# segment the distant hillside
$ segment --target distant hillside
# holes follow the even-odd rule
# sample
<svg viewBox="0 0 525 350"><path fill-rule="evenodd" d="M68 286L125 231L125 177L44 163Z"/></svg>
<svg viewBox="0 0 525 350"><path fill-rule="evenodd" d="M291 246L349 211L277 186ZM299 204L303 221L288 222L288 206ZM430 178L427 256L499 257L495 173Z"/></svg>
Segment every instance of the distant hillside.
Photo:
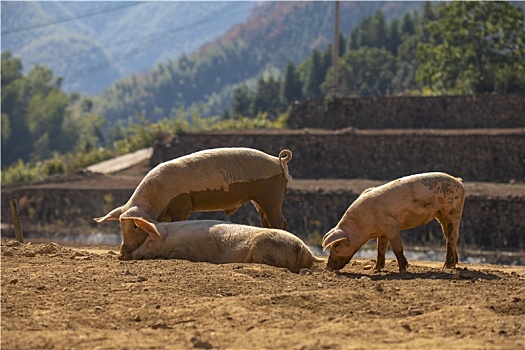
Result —
<svg viewBox="0 0 525 350"><path fill-rule="evenodd" d="M254 8L247 22L234 25L225 35L209 45L204 46L203 50L218 43L242 41L262 51L270 58L270 62L280 68L285 66L288 59L298 63L306 58L314 48L322 48L332 42L334 21L334 2L319 2L268 2ZM381 10L385 15L385 20L401 16L408 11L421 8L421 2L371 1L342 1L340 5L340 32L346 36L363 18Z"/></svg>
<svg viewBox="0 0 525 350"><path fill-rule="evenodd" d="M218 114L230 98L235 85L255 79L263 72L275 70L282 71L289 60L297 64L306 59L314 48L323 48L332 41L334 20L334 2L313 2L262 2L255 6L246 22L235 25L222 36L214 41L204 45L194 54L182 57L178 60L161 63L144 74L136 75L119 80L97 97L96 104L96 111L103 114L112 122L121 119L126 119L138 113L155 120L165 117L177 115L180 108L185 108L206 103L208 109L204 111L204 115ZM366 16L372 15L376 10L383 10L386 20L401 16L408 11L421 8L421 2L368 2L340 2L340 32L346 36Z"/></svg>
<svg viewBox="0 0 525 350"><path fill-rule="evenodd" d="M205 43L222 34L234 24L245 20L255 2L164 2L52 1L48 2L38 1L1 1L2 52L8 50L22 59L26 70L36 63L50 67L56 76L63 76L63 87L66 92L76 91L89 94L98 93L117 79L126 76L133 72L144 72L159 62L177 59L183 52L191 53Z"/></svg>

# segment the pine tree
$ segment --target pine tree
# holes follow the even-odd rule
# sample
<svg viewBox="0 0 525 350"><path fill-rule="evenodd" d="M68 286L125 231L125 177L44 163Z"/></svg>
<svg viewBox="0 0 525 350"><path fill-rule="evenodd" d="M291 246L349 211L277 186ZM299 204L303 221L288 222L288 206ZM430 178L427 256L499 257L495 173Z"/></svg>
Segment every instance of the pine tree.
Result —
<svg viewBox="0 0 525 350"><path fill-rule="evenodd" d="M390 52L395 56L397 56L397 50L399 45L401 41L400 39L399 26L399 20L395 19L393 19L389 24L387 28L387 42L386 49Z"/></svg>
<svg viewBox="0 0 525 350"><path fill-rule="evenodd" d="M342 33L339 33L339 57L342 57L345 53L347 48L346 46L346 42L345 38Z"/></svg>
<svg viewBox="0 0 525 350"><path fill-rule="evenodd" d="M318 98L322 97L322 93L320 87L324 80L325 76L325 71L322 63L321 54L318 49L314 49L311 58L310 69L306 85L306 96L310 98Z"/></svg>
<svg viewBox="0 0 525 350"><path fill-rule="evenodd" d="M371 25L372 35L372 40L371 47L384 48L387 46L387 33L386 26L385 17L382 11L378 10L375 13L372 19Z"/></svg>
<svg viewBox="0 0 525 350"><path fill-rule="evenodd" d="M268 113L269 117L272 119L276 118L281 109L280 88L281 82L272 76L270 76L267 81L262 77L259 78L258 81L254 99L253 100L253 105L252 112L254 116L261 113Z"/></svg>
<svg viewBox="0 0 525 350"><path fill-rule="evenodd" d="M359 27L356 27L351 31L349 39L349 44L348 46L349 50L357 50L359 46L358 42L359 34Z"/></svg>
<svg viewBox="0 0 525 350"><path fill-rule="evenodd" d="M410 13L406 13L403 17L402 19L400 32L401 36L406 35L412 35L416 33L414 21Z"/></svg>
<svg viewBox="0 0 525 350"><path fill-rule="evenodd" d="M288 61L286 68L281 90L282 94L282 99L285 104L289 104L296 100L299 100L303 98L303 94L302 90L303 86L298 73L294 64L292 61Z"/></svg>
<svg viewBox="0 0 525 350"><path fill-rule="evenodd" d="M236 88L235 88L233 97L232 108L234 116L244 116L246 117L251 116L250 106L251 104L251 94L247 86L244 84Z"/></svg>

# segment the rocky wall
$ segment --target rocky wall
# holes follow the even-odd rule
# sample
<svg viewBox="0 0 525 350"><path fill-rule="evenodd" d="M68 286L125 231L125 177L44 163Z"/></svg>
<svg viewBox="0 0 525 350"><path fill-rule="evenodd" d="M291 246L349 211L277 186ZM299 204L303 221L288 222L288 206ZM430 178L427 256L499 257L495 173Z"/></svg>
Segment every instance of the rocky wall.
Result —
<svg viewBox="0 0 525 350"><path fill-rule="evenodd" d="M486 95L414 97L404 96L400 97L340 98L321 100L310 100L298 101L293 104L287 126L295 129L310 128L338 129L348 127L364 129L407 128L451 129L470 128L525 128L525 94L498 95L486 94Z"/></svg>
<svg viewBox="0 0 525 350"><path fill-rule="evenodd" d="M126 201L132 193L133 189L107 190L47 189L24 187L22 188L2 188L2 223L8 225L12 223L9 207L9 198L18 198L23 230L27 232L45 232L73 234L106 233L119 233L118 221L111 221L97 225L91 218L103 215L110 210ZM462 222L460 228L460 246L471 248L489 250L507 250L516 251L525 250L525 196L505 197L506 198L480 195L467 195ZM283 213L288 223L288 230L294 233L311 244L319 244L322 236L337 223L351 202L357 198L358 194L351 191L326 191L322 190L308 191L288 189L283 205ZM434 221L426 225L403 233L403 239L406 245L436 245L444 247L444 240L438 223ZM191 219L210 218L260 226L259 218L254 206L247 204L232 216L226 218L222 212L192 214Z"/></svg>
<svg viewBox="0 0 525 350"><path fill-rule="evenodd" d="M277 155L281 149L288 148L293 152L293 158L289 164L290 175L295 178L309 179L328 178L358 178L380 180L390 180L410 174L433 171L443 171L462 178L466 181L499 182L506 183L510 181L525 182L525 128L518 129L464 130L369 130L344 129L334 131L328 130L255 130L188 133L179 135L169 143L159 144L155 147L151 165L207 148L240 146L259 149L273 155Z"/></svg>

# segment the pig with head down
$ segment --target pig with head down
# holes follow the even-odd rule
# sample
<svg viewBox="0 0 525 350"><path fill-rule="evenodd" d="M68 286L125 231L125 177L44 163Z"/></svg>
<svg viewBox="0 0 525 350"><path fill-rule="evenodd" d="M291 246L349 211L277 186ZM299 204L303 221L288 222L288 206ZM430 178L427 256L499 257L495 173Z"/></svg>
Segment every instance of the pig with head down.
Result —
<svg viewBox="0 0 525 350"><path fill-rule="evenodd" d="M116 208L104 216L93 219L98 223L110 220L119 220L123 237L119 257L122 258L140 246L149 235L132 221L125 218L139 217L159 221L177 221L186 220L193 211L211 211L224 210L227 215L231 215L247 202L251 200L259 214L262 226L285 229L286 223L281 211L287 183L291 178L289 174L287 164L292 159L292 153L288 150L283 150L275 157L258 150L247 148L234 147L204 150L162 163L151 170L142 180L126 204Z"/></svg>
<svg viewBox="0 0 525 350"><path fill-rule="evenodd" d="M234 263L257 263L286 268L291 271L297 273L303 268L310 269L314 262L323 262L324 260L314 256L308 247L297 237L291 233L283 230L228 223L215 220L194 220L166 223L158 223L141 218L124 218L123 221L131 221L150 235L141 246L126 255L125 259L182 259L194 262L208 262L217 264Z"/></svg>
<svg viewBox="0 0 525 350"><path fill-rule="evenodd" d="M407 176L374 188L367 189L352 203L336 226L324 235L322 242L323 249L331 248L327 266L328 271L338 270L344 267L358 250L367 242L372 239L377 239L377 259L373 270L380 271L385 265L385 253L390 243L397 260L400 272L404 272L408 266L408 262L404 255L400 231L421 226L436 218L439 222L446 240L446 256L443 268L455 268L458 262L457 245L459 234L459 227L462 216L465 194L462 180L444 173L434 172Z"/></svg>

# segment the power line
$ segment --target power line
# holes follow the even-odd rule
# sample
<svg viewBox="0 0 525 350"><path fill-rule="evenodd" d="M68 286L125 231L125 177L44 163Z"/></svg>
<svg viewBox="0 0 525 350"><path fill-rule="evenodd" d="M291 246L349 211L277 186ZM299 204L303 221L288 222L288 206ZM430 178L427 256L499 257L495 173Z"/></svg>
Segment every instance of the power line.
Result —
<svg viewBox="0 0 525 350"><path fill-rule="evenodd" d="M122 45L128 45L135 42L147 42L139 47L133 47L126 53L122 53L116 57L112 57L111 62L104 62L92 65L83 69L75 74L76 80L106 69L118 62L126 60L140 53L146 48L150 46L156 45L160 42L167 40L180 33L192 28L224 20L227 17L231 17L243 14L250 11L245 9L234 11L230 10L237 9L236 5L226 9L223 8L208 15L204 18L187 24L153 33L140 37L136 37L130 40L123 40L119 42L103 46L105 49ZM122 6L104 10L94 13L84 14L76 17L44 24L35 25L33 29L39 27L61 23L91 16L105 12L115 11L115 10L137 5L136 3L130 5ZM73 56L80 55L88 55L95 52L99 49L90 49L73 54ZM55 57L55 61L62 59L71 60L72 54L65 57ZM27 28L19 28L9 32L12 33L19 31L30 30Z"/></svg>
<svg viewBox="0 0 525 350"><path fill-rule="evenodd" d="M146 44L141 47L151 46L155 44L160 41L166 40L170 37L186 30L190 29L206 24L210 24L224 19L222 18L215 18L219 11L207 15L204 19L193 22L150 34L140 37L134 39L126 40L108 45L104 45L105 49L117 46L134 42L139 42L144 40L148 40ZM227 16L235 16L243 13L247 11L243 9L239 11L231 13ZM134 48L134 51L142 49L141 48ZM155 38L157 40L150 41Z"/></svg>
<svg viewBox="0 0 525 350"><path fill-rule="evenodd" d="M1 35L7 35L35 29L49 26L67 22L74 21L80 19L94 16L124 9L142 4L144 2L136 2L124 5L110 8L88 13L83 14L76 16L68 18L61 19L56 21L49 22L36 24L4 31L1 32Z"/></svg>
<svg viewBox="0 0 525 350"><path fill-rule="evenodd" d="M111 44L101 45L104 50L130 44L137 43L141 47L133 47L126 53L115 56L111 55L115 60L113 61L120 61L136 54L146 47L153 46L159 42L167 40L177 34L193 28L219 21L224 20L225 17L233 17L245 13L246 9L235 11L228 13L232 8L225 10L221 9L212 13L207 15L205 18L186 24L156 32L141 36L135 37L131 39L122 40ZM73 57L90 55L99 51L98 47L78 51L67 56L61 55L52 59L55 61L69 61ZM100 64L94 67L100 68Z"/></svg>

